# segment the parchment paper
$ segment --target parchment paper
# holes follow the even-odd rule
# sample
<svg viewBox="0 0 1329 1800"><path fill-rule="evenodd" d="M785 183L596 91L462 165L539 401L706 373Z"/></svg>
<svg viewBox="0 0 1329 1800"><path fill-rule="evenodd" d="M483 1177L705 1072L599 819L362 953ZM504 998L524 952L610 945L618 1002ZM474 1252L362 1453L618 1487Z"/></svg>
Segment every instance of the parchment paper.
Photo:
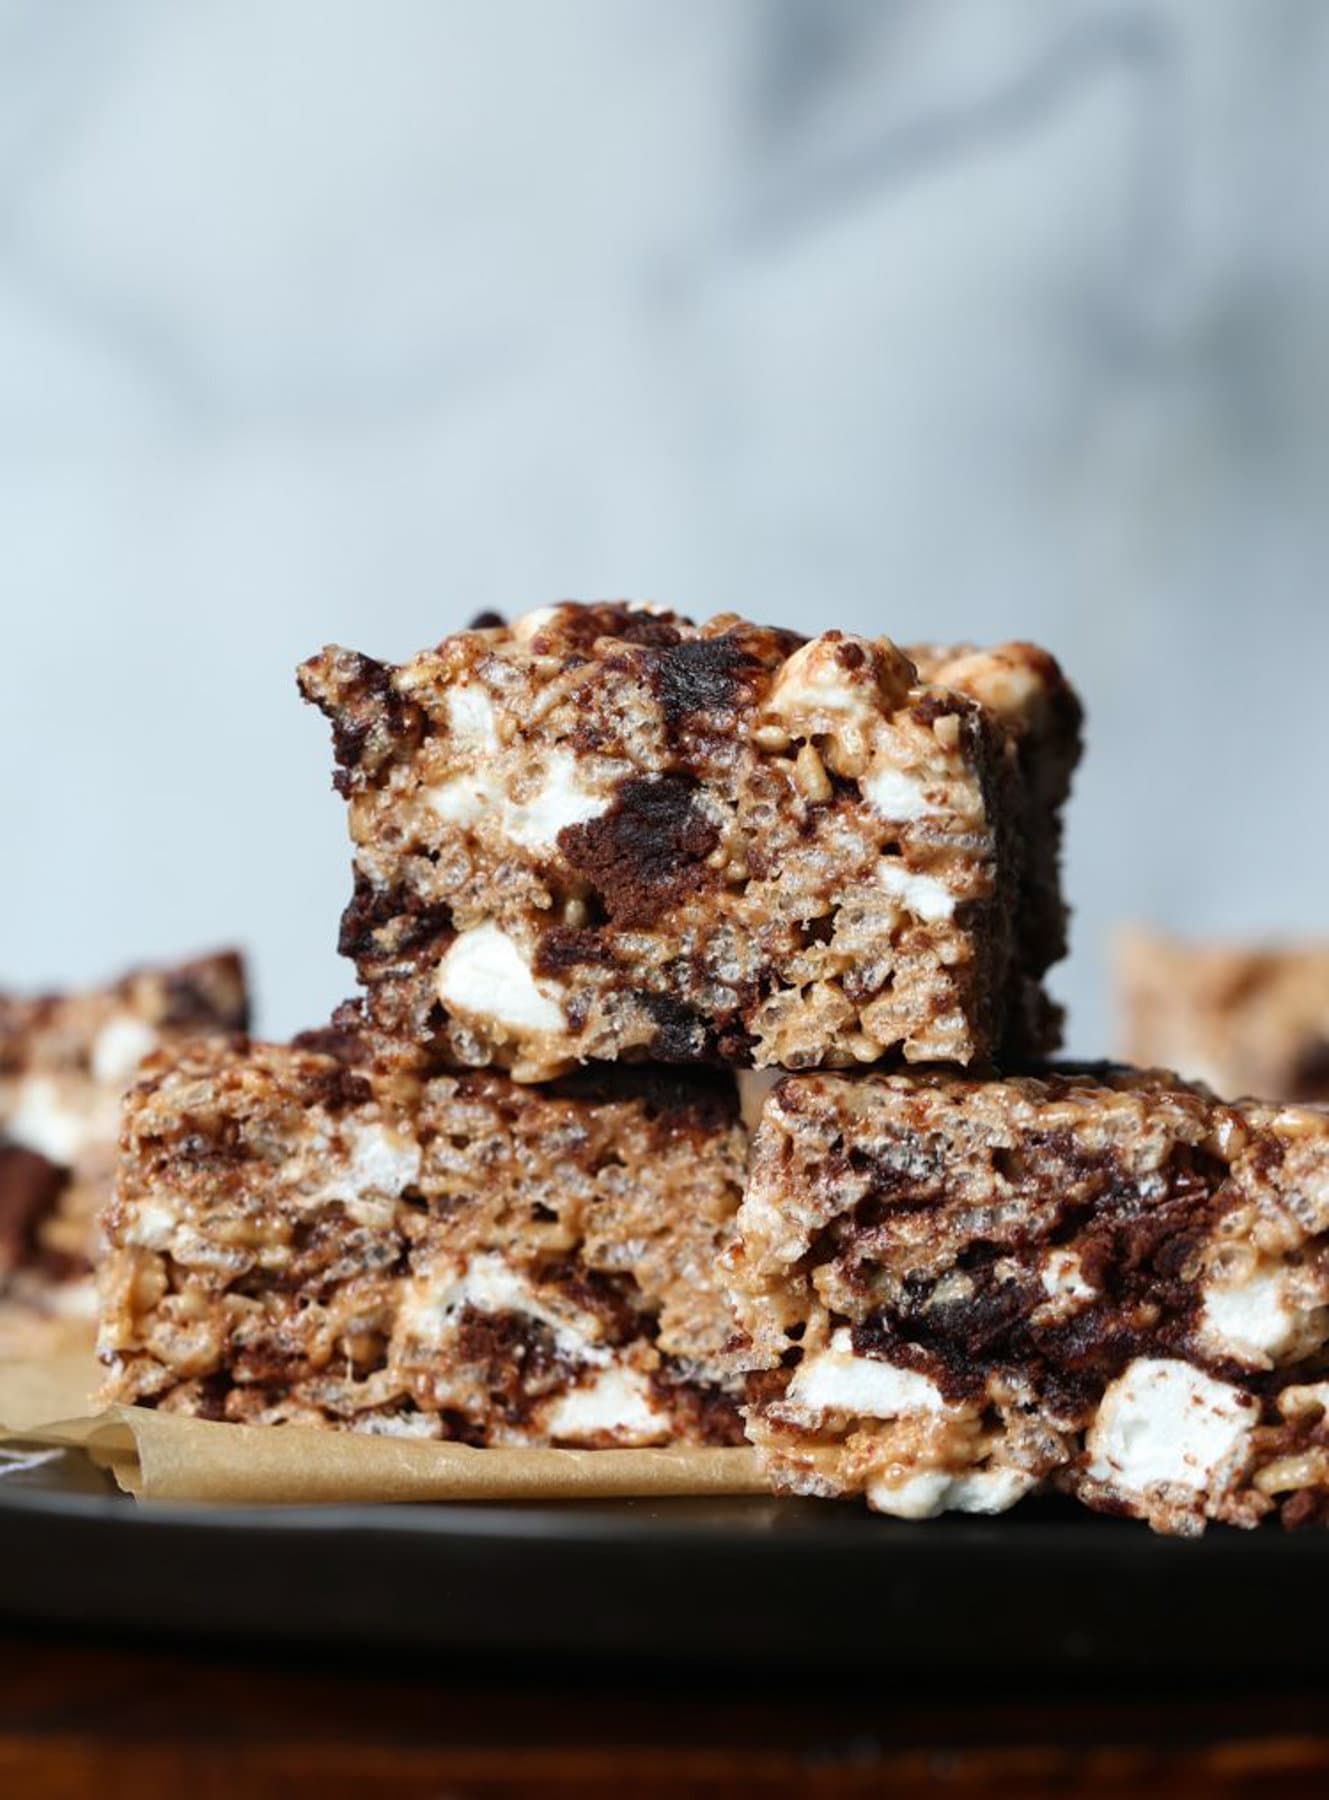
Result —
<svg viewBox="0 0 1329 1800"><path fill-rule="evenodd" d="M94 1392L102 1375L90 1347L79 1353L36 1359L0 1360L0 1438L17 1435L57 1420L88 1416Z"/></svg>
<svg viewBox="0 0 1329 1800"><path fill-rule="evenodd" d="M689 1448L626 1450L488 1449L288 1426L268 1427L209 1422L124 1405L88 1412L96 1371L87 1358L63 1358L44 1363L0 1364L0 1440L81 1449L113 1474L122 1488L141 1499L225 1503L318 1504L377 1502L576 1499L765 1493L752 1450Z"/></svg>

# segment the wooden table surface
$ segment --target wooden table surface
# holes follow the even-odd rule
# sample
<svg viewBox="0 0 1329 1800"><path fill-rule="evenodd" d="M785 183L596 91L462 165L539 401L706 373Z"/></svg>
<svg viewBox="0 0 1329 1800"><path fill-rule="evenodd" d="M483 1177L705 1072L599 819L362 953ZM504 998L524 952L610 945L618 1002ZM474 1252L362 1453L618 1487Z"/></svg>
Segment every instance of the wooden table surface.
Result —
<svg viewBox="0 0 1329 1800"><path fill-rule="evenodd" d="M149 1800L178 1794L196 1800L316 1795L331 1800L390 1794L403 1800L461 1800L468 1796L620 1796L645 1800L689 1794L998 1796L1018 1800L1065 1794L1095 1797L1329 1795L1329 1699L1274 1682L1264 1691L1039 1692L1002 1693L998 1674L987 1691L941 1692L860 1675L823 1686L565 1665L477 1668L446 1660L354 1663L308 1651L281 1653L91 1642L15 1631L0 1629L0 1796L21 1800Z"/></svg>

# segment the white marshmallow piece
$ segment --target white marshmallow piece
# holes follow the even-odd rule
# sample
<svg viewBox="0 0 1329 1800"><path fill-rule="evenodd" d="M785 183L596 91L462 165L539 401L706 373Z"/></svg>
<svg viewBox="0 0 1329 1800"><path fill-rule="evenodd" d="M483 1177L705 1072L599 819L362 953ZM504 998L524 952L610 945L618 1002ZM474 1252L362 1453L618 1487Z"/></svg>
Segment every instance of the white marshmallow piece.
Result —
<svg viewBox="0 0 1329 1800"><path fill-rule="evenodd" d="M1080 1258L1074 1251L1055 1247L1048 1252L1040 1274L1041 1285L1050 1298L1065 1303L1068 1311L1097 1297L1098 1290L1085 1279Z"/></svg>
<svg viewBox="0 0 1329 1800"><path fill-rule="evenodd" d="M545 1428L551 1437L564 1440L588 1439L604 1433L631 1442L655 1441L669 1433L669 1420L657 1407L645 1377L631 1368L609 1367L598 1374L590 1385L567 1389L546 1413Z"/></svg>
<svg viewBox="0 0 1329 1800"><path fill-rule="evenodd" d="M1290 1301L1286 1271L1277 1267L1264 1268L1236 1287L1208 1286L1205 1291L1202 1323L1213 1350L1262 1367L1270 1367L1282 1353L1293 1347L1302 1335L1307 1316Z"/></svg>
<svg viewBox="0 0 1329 1800"><path fill-rule="evenodd" d="M130 1083L143 1060L158 1047L158 1035L147 1023L131 1014L126 1013L112 1018L97 1035L91 1050L91 1068L94 1078L100 1083L110 1086L124 1087Z"/></svg>
<svg viewBox="0 0 1329 1800"><path fill-rule="evenodd" d="M464 826L475 824L488 814L500 818L505 801L501 780L496 770L482 766L455 775L424 790L423 798L435 814L449 823Z"/></svg>
<svg viewBox="0 0 1329 1800"><path fill-rule="evenodd" d="M860 790L865 800L884 817L896 823L908 823L945 812L946 808L929 798L925 785L915 776L908 774L890 762L880 761L869 770L860 783Z"/></svg>
<svg viewBox="0 0 1329 1800"><path fill-rule="evenodd" d="M1200 1492L1221 1479L1224 1467L1236 1459L1258 1416L1258 1405L1250 1394L1177 1359L1138 1358L1108 1387L1086 1440L1088 1475L1129 1494L1143 1494L1152 1487L1170 1485Z"/></svg>
<svg viewBox="0 0 1329 1800"><path fill-rule="evenodd" d="M535 851L556 849L558 834L568 826L585 822L604 813L612 803L609 795L592 792L580 783L577 759L567 750L555 750L545 765L543 783L527 802L504 801L501 826L504 835L525 848Z"/></svg>
<svg viewBox="0 0 1329 1800"><path fill-rule="evenodd" d="M833 1334L828 1347L805 1358L795 1371L785 1395L786 1401L806 1410L839 1410L867 1418L890 1419L917 1412L940 1413L949 1409L943 1395L934 1382L919 1372L853 1353L851 1333L843 1327Z"/></svg>
<svg viewBox="0 0 1329 1800"><path fill-rule="evenodd" d="M878 1512L905 1519L930 1519L948 1511L976 1514L995 1514L1010 1509L1036 1485L1035 1476L1010 1466L953 1473L941 1470L924 1470L895 1481L881 1476L870 1481L866 1493L870 1506Z"/></svg>
<svg viewBox="0 0 1329 1800"><path fill-rule="evenodd" d="M881 712L872 646L867 640L845 636L837 640L817 637L794 652L784 663L767 699L766 711L797 737L833 732L850 725L868 730ZM857 644L864 653L859 668L847 670L837 654L842 644Z"/></svg>
<svg viewBox="0 0 1329 1800"><path fill-rule="evenodd" d="M488 751L498 749L496 718L492 701L487 691L476 682L466 682L453 687L448 691L445 704L451 733L459 741L470 747Z"/></svg>
<svg viewBox="0 0 1329 1800"><path fill-rule="evenodd" d="M459 1313L466 1307L485 1313L519 1312L548 1326L561 1353L578 1362L604 1365L609 1354L595 1339L602 1329L592 1314L570 1317L551 1308L522 1273L497 1254L488 1252L472 1256L463 1264L451 1264L435 1274L417 1277L401 1307L400 1319L407 1332L424 1343L442 1344L447 1338Z"/></svg>
<svg viewBox="0 0 1329 1800"><path fill-rule="evenodd" d="M80 1154L97 1136L97 1120L89 1113L76 1110L62 1103L58 1083L47 1075L30 1075L18 1083L14 1108L5 1124L5 1135L13 1142L37 1153L53 1163L64 1166L72 1165Z"/></svg>
<svg viewBox="0 0 1329 1800"><path fill-rule="evenodd" d="M472 1015L519 1032L556 1032L564 1030L567 1021L561 1006L537 985L529 966L515 942L492 921L488 921L459 935L441 960L437 976L437 991L442 1002L460 1013Z"/></svg>
<svg viewBox="0 0 1329 1800"><path fill-rule="evenodd" d="M418 1143L381 1122L359 1126L354 1132L351 1147L351 1180L357 1194L379 1194L395 1198L419 1179L422 1157Z"/></svg>
<svg viewBox="0 0 1329 1800"><path fill-rule="evenodd" d="M937 878L908 870L898 857L882 857L878 864L878 877L882 886L909 912L928 923L936 923L952 918L956 909L955 895Z"/></svg>
<svg viewBox="0 0 1329 1800"><path fill-rule="evenodd" d="M582 784L577 759L566 750L556 750L548 757L542 783L526 801L516 802L507 793L498 770L484 765L455 775L424 790L424 798L436 815L456 825L469 826L487 819L497 833L531 852L553 852L561 830L603 814L613 802L611 794L594 792Z"/></svg>

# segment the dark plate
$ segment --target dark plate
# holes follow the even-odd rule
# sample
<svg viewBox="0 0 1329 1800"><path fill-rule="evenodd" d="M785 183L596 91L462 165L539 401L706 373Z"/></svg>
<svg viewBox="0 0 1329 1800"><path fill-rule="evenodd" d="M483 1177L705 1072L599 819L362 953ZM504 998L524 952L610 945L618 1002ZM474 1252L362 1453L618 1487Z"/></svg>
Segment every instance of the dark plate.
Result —
<svg viewBox="0 0 1329 1800"><path fill-rule="evenodd" d="M138 1505L118 1495L81 1455L63 1453L0 1482L0 1617L55 1626L399 1649L772 1662L919 1672L966 1667L1075 1670L1261 1672L1295 1666L1302 1678L1329 1667L1329 1534L1214 1529L1200 1541L1161 1540L1140 1526L1035 1502L995 1520L952 1517L920 1525L873 1517L851 1505L756 1499L389 1507L239 1508Z"/></svg>

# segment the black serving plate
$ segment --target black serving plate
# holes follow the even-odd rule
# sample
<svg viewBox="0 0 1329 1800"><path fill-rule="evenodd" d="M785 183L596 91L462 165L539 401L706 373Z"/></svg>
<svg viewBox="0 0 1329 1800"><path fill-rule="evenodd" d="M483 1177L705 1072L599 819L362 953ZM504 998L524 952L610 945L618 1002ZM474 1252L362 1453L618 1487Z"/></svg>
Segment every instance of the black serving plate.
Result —
<svg viewBox="0 0 1329 1800"><path fill-rule="evenodd" d="M1329 1672L1329 1534L1213 1529L1199 1541L1162 1540L1140 1526L1037 1501L996 1519L954 1517L918 1524L882 1519L850 1505L756 1498L581 1503L263 1508L137 1504L120 1496L83 1456L67 1451L0 1480L0 1618L50 1626L381 1649L767 1664L921 1674L944 1670L1099 1672L1221 1673Z"/></svg>

